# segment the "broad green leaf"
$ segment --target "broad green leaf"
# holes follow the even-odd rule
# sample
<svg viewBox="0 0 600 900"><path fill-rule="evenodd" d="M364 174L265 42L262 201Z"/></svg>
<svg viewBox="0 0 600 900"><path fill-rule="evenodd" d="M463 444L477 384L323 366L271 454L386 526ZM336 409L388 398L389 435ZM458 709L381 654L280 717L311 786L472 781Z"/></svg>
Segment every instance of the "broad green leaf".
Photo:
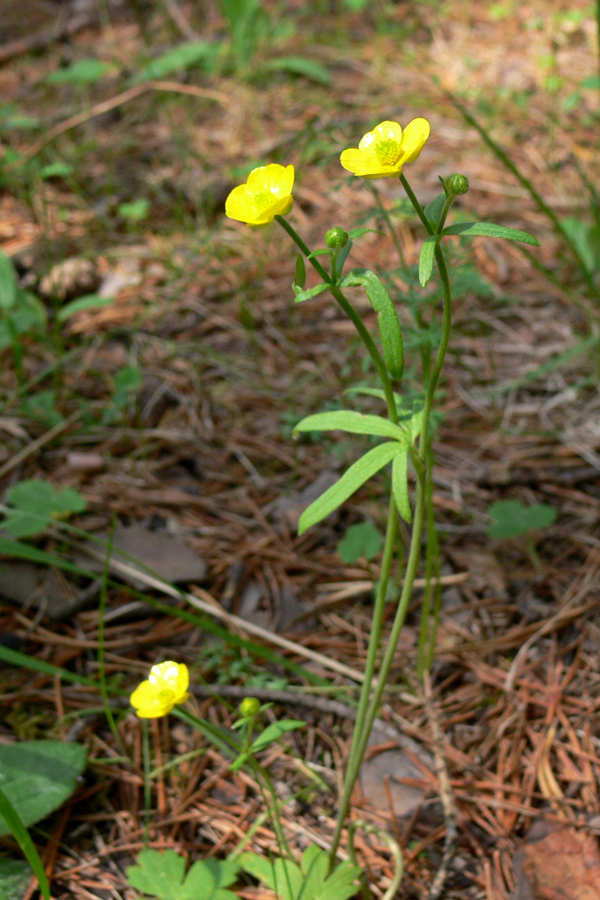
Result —
<svg viewBox="0 0 600 900"><path fill-rule="evenodd" d="M306 282L306 266L304 260L304 256L298 253L295 268L295 280L294 287L298 287L302 290L304 290Z"/></svg>
<svg viewBox="0 0 600 900"><path fill-rule="evenodd" d="M133 201L120 204L117 211L119 216L131 222L141 222L147 217L150 210L151 204L149 199L145 197L140 197Z"/></svg>
<svg viewBox="0 0 600 900"><path fill-rule="evenodd" d="M159 80L179 70L183 70L202 62L212 64L219 52L220 44L199 40L184 43L164 53L151 62L134 77L134 84L147 80Z"/></svg>
<svg viewBox="0 0 600 900"><path fill-rule="evenodd" d="M12 308L15 304L17 297L17 284L14 269L11 260L0 250L0 310L7 310Z"/></svg>
<svg viewBox="0 0 600 900"><path fill-rule="evenodd" d="M261 67L269 71L282 71L297 75L303 76L322 85L327 86L331 85L331 76L327 69L319 63L305 57L288 56L276 58L268 61Z"/></svg>
<svg viewBox="0 0 600 900"><path fill-rule="evenodd" d="M531 530L547 527L556 520L556 510L548 504L541 503L526 507L520 500L505 500L493 503L488 510L492 521L488 527L487 532L490 537L503 538L517 537L526 533Z"/></svg>
<svg viewBox="0 0 600 900"><path fill-rule="evenodd" d="M370 478L392 460L402 445L395 441L391 441L379 445L369 451L353 464L335 484L327 490L303 512L300 518L298 528L299 534L303 534L306 530L319 522L336 509L344 502Z"/></svg>
<svg viewBox="0 0 600 900"><path fill-rule="evenodd" d="M404 369L404 352L401 328L396 309L385 287L376 274L366 269L354 269L340 282L340 286L363 286L370 302L377 315L382 342L382 347L385 363L393 378L401 380Z"/></svg>
<svg viewBox="0 0 600 900"><path fill-rule="evenodd" d="M70 302L61 308L56 317L58 321L62 322L79 312L91 309L99 308L114 303L114 298L110 297L105 297L94 294L89 294Z"/></svg>
<svg viewBox="0 0 600 900"><path fill-rule="evenodd" d="M354 564L362 557L369 560L377 556L381 549L383 542L382 536L378 529L370 522L362 522L349 527L344 537L337 545L337 550L343 562L347 564Z"/></svg>
<svg viewBox="0 0 600 900"><path fill-rule="evenodd" d="M3 527L16 537L28 537L39 533L46 528L54 517L62 517L71 513L82 512L86 507L85 499L75 489L66 489L58 492L51 483L38 479L30 479L16 484L7 492L7 500L12 508L6 514Z"/></svg>
<svg viewBox="0 0 600 900"><path fill-rule="evenodd" d="M441 236L436 234L429 236L425 239L421 248L419 260L419 281L422 287L426 286L432 277L436 246Z"/></svg>
<svg viewBox="0 0 600 900"><path fill-rule="evenodd" d="M46 82L53 84L65 83L78 84L91 84L99 81L112 67L94 58L78 60L68 67L59 69L51 73L46 78Z"/></svg>
<svg viewBox="0 0 600 900"><path fill-rule="evenodd" d="M5 316L1 316L2 310L0 303L0 350L11 346L14 340L13 332L23 334L36 329L41 329L45 327L47 320L46 310L40 300L30 292L17 287L14 306L6 312Z"/></svg>
<svg viewBox="0 0 600 900"><path fill-rule="evenodd" d="M31 880L32 870L29 864L22 860L11 859L6 857L0 857L0 896L5 900L22 900L28 885Z"/></svg>
<svg viewBox="0 0 600 900"><path fill-rule="evenodd" d="M382 417L349 410L335 410L335 411L319 413L305 417L294 427L294 432L339 430L357 434L378 436L391 438L397 441L406 441L406 434L401 427Z"/></svg>
<svg viewBox="0 0 600 900"><path fill-rule="evenodd" d="M446 201L446 195L443 191L425 206L424 211L426 217L434 231L437 231L441 216L442 211Z"/></svg>
<svg viewBox="0 0 600 900"><path fill-rule="evenodd" d="M502 238L521 242L535 246L540 246L539 241L534 237L528 233L520 230L485 222L472 222L452 225L443 229L443 235L482 236Z"/></svg>
<svg viewBox="0 0 600 900"><path fill-rule="evenodd" d="M222 861L214 858L195 861L185 877L185 861L175 850L158 851L146 848L139 853L136 866L127 867L126 873L129 883L140 892L166 900L237 900L237 895L225 888L236 880L239 867L237 862L226 860Z"/></svg>
<svg viewBox="0 0 600 900"><path fill-rule="evenodd" d="M392 489L397 508L400 515L407 523L411 522L412 515L408 491L407 471L408 455L408 451L405 449L398 452L393 460L392 467Z"/></svg>
<svg viewBox="0 0 600 900"><path fill-rule="evenodd" d="M73 167L63 161L59 161L43 166L39 171L39 177L44 180L47 180L53 178L67 178L73 173Z"/></svg>
<svg viewBox="0 0 600 900"><path fill-rule="evenodd" d="M270 724L265 729L252 743L252 751L255 753L264 749L272 743L280 739L284 733L304 727L306 722L298 720L280 720Z"/></svg>
<svg viewBox="0 0 600 900"><path fill-rule="evenodd" d="M302 302L320 294L329 288L329 284L321 283L312 288L305 290L299 289L297 285L294 285L295 296L294 301L296 303Z"/></svg>
<svg viewBox="0 0 600 900"><path fill-rule="evenodd" d="M0 787L26 828L40 820L59 807L75 791L77 780L86 766L86 749L83 745L59 741L42 740L0 746ZM0 816L0 836L9 835L10 831Z"/></svg>

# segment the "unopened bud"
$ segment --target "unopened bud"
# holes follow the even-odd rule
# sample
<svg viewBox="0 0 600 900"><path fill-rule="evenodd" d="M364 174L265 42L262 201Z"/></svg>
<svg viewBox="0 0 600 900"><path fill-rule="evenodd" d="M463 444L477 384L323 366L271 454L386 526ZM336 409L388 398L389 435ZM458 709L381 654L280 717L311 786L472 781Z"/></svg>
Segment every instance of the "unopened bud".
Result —
<svg viewBox="0 0 600 900"><path fill-rule="evenodd" d="M333 227L326 233L325 240L326 244L329 249L336 250L342 249L348 242L349 236L346 231L339 227Z"/></svg>
<svg viewBox="0 0 600 900"><path fill-rule="evenodd" d="M469 182L465 175L454 173L445 179L444 183L446 191L449 195L455 196L468 193L469 187Z"/></svg>
<svg viewBox="0 0 600 900"><path fill-rule="evenodd" d="M260 709L260 703L258 699L253 697L247 697L239 704L239 711L242 717L249 717L256 716Z"/></svg>

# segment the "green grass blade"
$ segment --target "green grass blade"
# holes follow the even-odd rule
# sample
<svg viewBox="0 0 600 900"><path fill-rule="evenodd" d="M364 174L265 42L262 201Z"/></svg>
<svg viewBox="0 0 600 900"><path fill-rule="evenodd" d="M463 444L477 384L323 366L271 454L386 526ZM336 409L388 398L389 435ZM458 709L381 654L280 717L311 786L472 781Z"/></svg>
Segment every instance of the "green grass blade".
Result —
<svg viewBox="0 0 600 900"><path fill-rule="evenodd" d="M44 900L50 900L50 890L44 866L36 848L28 832L10 801L0 787L0 815L5 821L12 834L16 840L32 868L38 882Z"/></svg>

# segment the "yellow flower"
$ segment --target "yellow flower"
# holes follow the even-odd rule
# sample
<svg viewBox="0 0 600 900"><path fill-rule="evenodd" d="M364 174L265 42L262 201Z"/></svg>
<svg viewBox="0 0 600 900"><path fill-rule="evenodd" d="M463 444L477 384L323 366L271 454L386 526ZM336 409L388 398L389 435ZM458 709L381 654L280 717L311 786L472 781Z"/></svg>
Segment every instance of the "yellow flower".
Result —
<svg viewBox="0 0 600 900"><path fill-rule="evenodd" d="M355 175L369 178L388 177L400 175L403 165L416 159L425 145L430 133L430 123L425 118L415 118L403 130L397 122L383 121L361 139L358 148L344 150L341 155L341 165Z"/></svg>
<svg viewBox="0 0 600 900"><path fill-rule="evenodd" d="M226 201L225 210L228 217L253 226L261 226L270 223L276 215L286 215L290 210L293 203L292 190L294 182L294 168L291 164L286 167L276 164L271 164L254 169L249 175L246 184L238 186L231 191Z"/></svg>
<svg viewBox="0 0 600 900"><path fill-rule="evenodd" d="M142 718L157 718L167 715L175 705L186 702L189 697L188 689L189 685L189 672L186 665L170 661L165 661L152 667L148 679L142 682L131 695L130 702L135 707L137 715Z"/></svg>

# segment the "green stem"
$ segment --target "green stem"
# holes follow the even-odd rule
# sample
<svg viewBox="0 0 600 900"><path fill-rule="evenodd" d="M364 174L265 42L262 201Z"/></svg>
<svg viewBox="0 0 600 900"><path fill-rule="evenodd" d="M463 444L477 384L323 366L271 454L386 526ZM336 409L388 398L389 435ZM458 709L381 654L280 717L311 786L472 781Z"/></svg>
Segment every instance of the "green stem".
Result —
<svg viewBox="0 0 600 900"><path fill-rule="evenodd" d="M336 819L336 825L330 852L330 869L334 867L336 854L345 820L350 806L351 797L359 772L365 750L360 747L369 708L369 700L372 687L383 625L387 589L391 572L398 528L398 515L394 498L391 495L380 577L378 583L372 619L371 633L367 652L367 656L351 746L349 752L343 790Z"/></svg>
<svg viewBox="0 0 600 900"><path fill-rule="evenodd" d="M339 305L354 325L374 363L382 383L390 420L398 425L398 419L394 394L389 375L385 363L365 325L339 287L333 281L331 277L317 259L310 256L310 249L284 217L278 215L274 217L288 234L307 258L315 270L329 287L332 294Z"/></svg>
<svg viewBox="0 0 600 900"><path fill-rule="evenodd" d="M413 529L402 591L396 614L390 635L361 731L355 727L353 741L353 753L348 765L344 787L344 792L341 800L329 855L330 869L335 865L336 854L341 840L343 825L349 809L352 790L358 778L362 761L366 752L371 731L380 706L381 700L393 662L400 634L412 595L413 585L420 556L424 519L425 491L422 479L418 474Z"/></svg>
<svg viewBox="0 0 600 900"><path fill-rule="evenodd" d="M442 335L426 394L423 425L418 452L414 454L417 483L413 526L402 591L372 697L367 701L372 679L368 677L366 668L360 704L351 748L345 780L329 856L330 871L334 866L344 823L349 810L351 794L358 777L374 721L378 713L385 686L391 670L399 639L413 591L413 586L420 557L426 510L428 471L432 461L429 452L429 440L430 420L433 402L449 341L451 325L451 294L448 272L440 245L436 249L436 260L442 286L443 302ZM432 229L414 193L403 175L401 180L411 202L429 234ZM374 612L374 624L369 650L375 636L379 640L381 629ZM379 586L384 602L387 579L383 587L385 573L382 562L382 575ZM393 545L389 547L387 541L391 528L389 519L384 556L389 551L393 556ZM390 516L396 507L390 502ZM362 706L368 702L367 710L362 714Z"/></svg>
<svg viewBox="0 0 600 900"><path fill-rule="evenodd" d="M400 181L424 227L428 235L432 235L434 232L424 212L424 211L406 179L406 178L402 172L399 177Z"/></svg>

